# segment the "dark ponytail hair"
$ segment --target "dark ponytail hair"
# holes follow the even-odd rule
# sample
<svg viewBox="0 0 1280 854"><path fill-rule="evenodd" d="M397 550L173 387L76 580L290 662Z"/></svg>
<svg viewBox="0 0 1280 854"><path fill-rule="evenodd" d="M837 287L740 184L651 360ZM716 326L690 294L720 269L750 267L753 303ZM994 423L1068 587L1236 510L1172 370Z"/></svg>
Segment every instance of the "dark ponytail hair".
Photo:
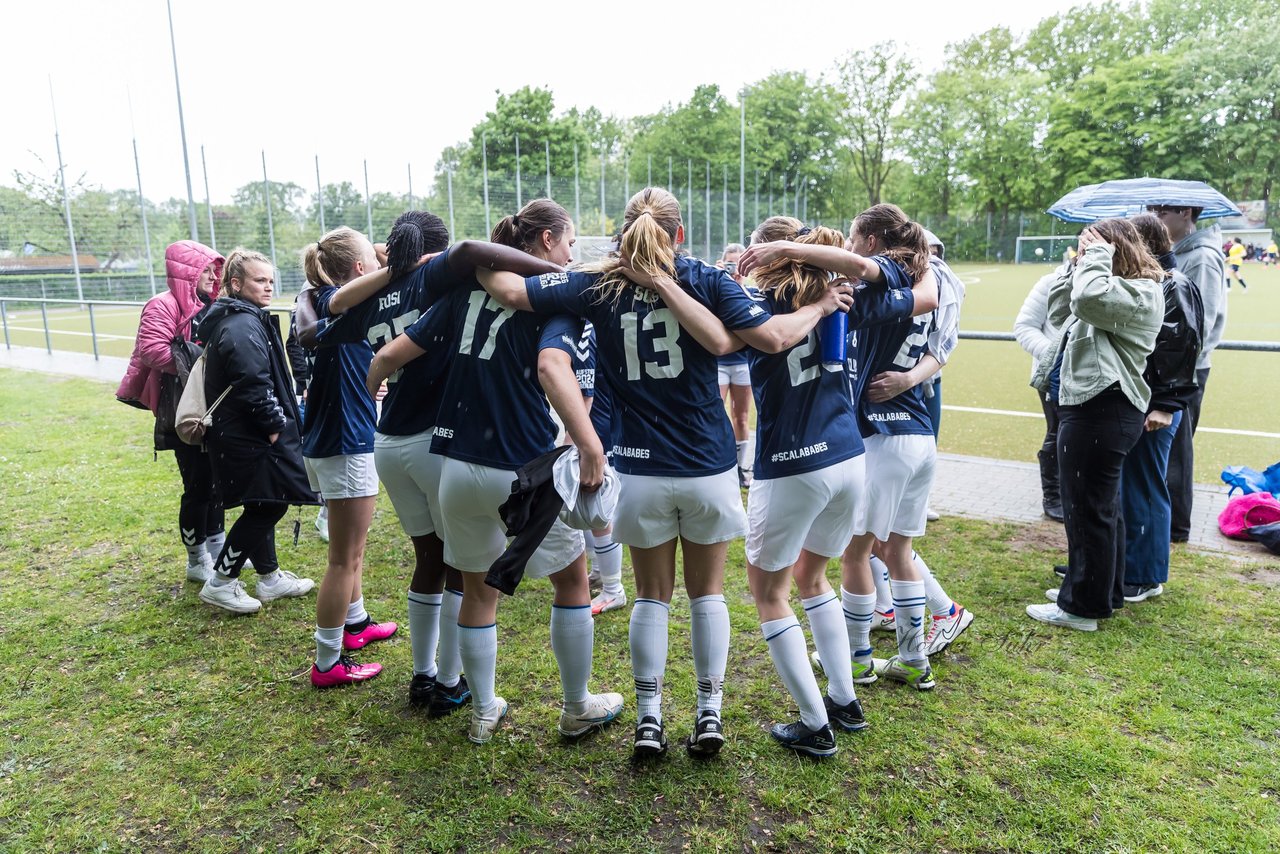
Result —
<svg viewBox="0 0 1280 854"><path fill-rule="evenodd" d="M851 230L864 237L875 236L884 247L883 255L899 263L908 273L914 282L919 282L929 268L930 251L923 227L909 219L900 208L892 204L883 203L875 205L858 215L853 221Z"/></svg>
<svg viewBox="0 0 1280 854"><path fill-rule="evenodd" d="M513 247L531 254L537 254L543 232L549 230L553 239L558 241L571 223L568 212L559 204L549 199L542 198L531 201L522 207L518 213L504 218L495 225L490 236L490 242Z"/></svg>
<svg viewBox="0 0 1280 854"><path fill-rule="evenodd" d="M442 251L449 246L449 232L441 218L427 211L408 211L397 218L387 239L388 266L391 277L395 279L410 271L422 255Z"/></svg>

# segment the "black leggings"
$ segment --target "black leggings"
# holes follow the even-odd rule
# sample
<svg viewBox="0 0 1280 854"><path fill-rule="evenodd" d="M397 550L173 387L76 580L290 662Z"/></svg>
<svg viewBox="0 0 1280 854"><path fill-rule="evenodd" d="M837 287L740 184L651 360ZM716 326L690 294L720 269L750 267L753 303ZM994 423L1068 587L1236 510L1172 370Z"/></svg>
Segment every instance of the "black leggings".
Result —
<svg viewBox="0 0 1280 854"><path fill-rule="evenodd" d="M1113 387L1080 405L1060 406L1057 436L1060 483L1068 547L1068 571L1058 595L1058 605L1069 614L1089 618L1109 618L1114 608L1123 607L1122 589L1125 571L1125 546L1124 521L1120 503L1120 483L1125 458L1142 436L1146 413L1134 406L1119 389Z"/></svg>
<svg viewBox="0 0 1280 854"><path fill-rule="evenodd" d="M275 542L275 526L286 514L289 505L281 502L246 502L243 506L243 511L228 533L222 550L215 564L215 570L221 575L228 578L238 577L246 559L252 559L256 572L261 576L278 570Z"/></svg>
<svg viewBox="0 0 1280 854"><path fill-rule="evenodd" d="M180 501L179 518L180 534L185 545L192 546L202 543L209 537L220 533L224 530L225 516L221 500L214 490L211 467L208 455L203 449L177 440L173 446L176 460L183 482L183 491Z"/></svg>

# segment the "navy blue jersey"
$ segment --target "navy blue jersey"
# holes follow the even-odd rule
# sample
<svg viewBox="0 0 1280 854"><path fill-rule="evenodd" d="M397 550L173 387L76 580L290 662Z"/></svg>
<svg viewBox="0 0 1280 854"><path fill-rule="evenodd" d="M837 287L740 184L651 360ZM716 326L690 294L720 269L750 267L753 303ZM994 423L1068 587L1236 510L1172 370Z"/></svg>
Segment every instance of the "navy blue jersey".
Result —
<svg viewBox="0 0 1280 854"><path fill-rule="evenodd" d="M818 332L816 327L798 344L778 354L767 354L748 348L746 352L750 366L752 386L757 408L757 434L754 476L759 480L800 474L827 467L863 453L864 449L853 403L849 376L840 364L827 366L822 363ZM771 292L761 296L772 314L792 313L789 297L780 303Z"/></svg>
<svg viewBox="0 0 1280 854"><path fill-rule="evenodd" d="M611 433L614 465L620 472L639 475L689 477L717 474L736 466L736 448L730 423L719 394L717 360L688 334L654 291L628 286L616 300L603 297L595 288L599 275L571 271L526 279L527 295L534 311L545 314L570 313L591 320L597 337L596 385L608 388L613 405ZM676 261L677 278L681 285L732 329L752 328L768 321L770 313L724 271L681 256Z"/></svg>
<svg viewBox="0 0 1280 854"><path fill-rule="evenodd" d="M603 379L598 383L596 373L596 338L593 324L587 321L583 326L581 337L575 343L566 336L559 339L559 348L570 355L572 365L583 397L591 399L590 418L594 429L607 455L612 452L611 423L612 404Z"/></svg>
<svg viewBox="0 0 1280 854"><path fill-rule="evenodd" d="M718 356L718 365L730 366L748 363L749 359L746 349L744 349L725 355Z"/></svg>
<svg viewBox="0 0 1280 854"><path fill-rule="evenodd" d="M375 352L401 334L424 314L437 301L457 288L460 279L447 265L448 250L427 264L392 282L378 293L341 315L332 315L328 306L337 288L322 288L317 293L317 308L322 321L317 337L319 347L345 342L366 341ZM451 361L454 347L437 343L426 347L428 354L414 360L388 378L388 394L384 399L377 429L381 434L400 436L415 435L434 427L446 375ZM423 337L435 340L451 332L446 326Z"/></svg>
<svg viewBox="0 0 1280 854"><path fill-rule="evenodd" d="M872 256L882 269L883 282L859 286L855 299L855 314L865 302L868 308L900 302L900 319L869 324L852 318L847 358L854 399L857 403L859 427L864 437L878 433L893 435L933 435L921 384L885 402L873 403L866 399L865 390L872 377L883 372L905 372L915 366L926 347L932 313L913 319L914 298L910 291L913 282L900 264L883 256ZM894 294L902 294L899 301ZM886 294L889 302L882 302Z"/></svg>
<svg viewBox="0 0 1280 854"><path fill-rule="evenodd" d="M566 335L572 343L581 338L581 320L565 316L547 318L502 307L474 282L472 288L458 291L439 307L450 306L450 324L459 331L432 444L432 453L480 465L513 471L554 447L557 429L537 376L537 357L542 348L555 347ZM407 329L406 334L423 348L430 348L433 342L424 336L424 328L430 325L429 317Z"/></svg>
<svg viewBox="0 0 1280 854"><path fill-rule="evenodd" d="M374 353L368 343L360 341L321 349L314 352L305 415L302 427L302 455L311 459L350 454L372 453L376 414L375 402L367 393L365 379Z"/></svg>

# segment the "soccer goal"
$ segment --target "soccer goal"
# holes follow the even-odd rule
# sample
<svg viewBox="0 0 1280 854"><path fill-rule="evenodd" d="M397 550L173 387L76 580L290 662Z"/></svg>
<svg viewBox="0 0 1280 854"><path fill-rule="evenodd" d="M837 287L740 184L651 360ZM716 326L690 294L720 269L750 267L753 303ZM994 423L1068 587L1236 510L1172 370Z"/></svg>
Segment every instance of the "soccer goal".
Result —
<svg viewBox="0 0 1280 854"><path fill-rule="evenodd" d="M1016 239L1015 256L1015 263L1059 263L1064 260L1068 247L1076 245L1078 238L1074 235L1040 235L1038 236L1021 236Z"/></svg>

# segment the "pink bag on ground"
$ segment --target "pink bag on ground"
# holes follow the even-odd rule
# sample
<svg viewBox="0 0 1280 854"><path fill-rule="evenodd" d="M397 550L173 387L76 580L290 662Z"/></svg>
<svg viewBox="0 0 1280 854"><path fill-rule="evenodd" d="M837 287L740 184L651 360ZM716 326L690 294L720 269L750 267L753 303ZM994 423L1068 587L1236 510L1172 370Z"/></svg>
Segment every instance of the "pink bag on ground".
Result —
<svg viewBox="0 0 1280 854"><path fill-rule="evenodd" d="M1251 527L1280 522L1280 503L1271 493L1259 492L1231 498L1218 518L1220 531L1228 538L1250 540L1247 529Z"/></svg>

